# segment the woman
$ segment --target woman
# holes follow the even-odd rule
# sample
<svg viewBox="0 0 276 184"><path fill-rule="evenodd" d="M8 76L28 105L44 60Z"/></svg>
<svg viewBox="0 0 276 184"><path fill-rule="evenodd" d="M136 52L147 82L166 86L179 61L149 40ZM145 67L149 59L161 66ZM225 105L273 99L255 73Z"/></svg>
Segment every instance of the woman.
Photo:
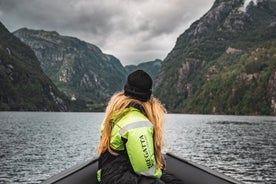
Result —
<svg viewBox="0 0 276 184"><path fill-rule="evenodd" d="M141 70L137 70L129 75L123 92L116 93L112 96L106 109L106 113L104 121L101 128L101 139L98 148L98 152L100 155L99 159L98 182L105 184L133 184L150 183L163 184L165 183L161 180L164 175L162 171L164 165L161 150L163 143L162 135L163 117L166 111L160 102L155 98L151 96L152 80L150 76L145 72ZM180 180L175 180L175 184ZM164 177L169 179L172 177Z"/></svg>

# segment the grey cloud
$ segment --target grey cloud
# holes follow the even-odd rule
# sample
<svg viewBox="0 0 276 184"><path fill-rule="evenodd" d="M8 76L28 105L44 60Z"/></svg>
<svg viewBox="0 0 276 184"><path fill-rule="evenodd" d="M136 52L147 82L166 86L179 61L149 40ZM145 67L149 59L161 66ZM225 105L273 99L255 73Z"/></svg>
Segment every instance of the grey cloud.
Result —
<svg viewBox="0 0 276 184"><path fill-rule="evenodd" d="M214 0L195 0L191 2L188 0L141 0L137 1L133 0L44 0L0 0L0 20L11 32L22 27L26 27L34 29L54 30L63 35L74 36L88 42L95 44L105 52L112 54L120 59L124 64L138 62L136 61L151 60L157 58L163 59L167 53L171 50L179 34L183 33L190 23L201 17L211 6Z"/></svg>

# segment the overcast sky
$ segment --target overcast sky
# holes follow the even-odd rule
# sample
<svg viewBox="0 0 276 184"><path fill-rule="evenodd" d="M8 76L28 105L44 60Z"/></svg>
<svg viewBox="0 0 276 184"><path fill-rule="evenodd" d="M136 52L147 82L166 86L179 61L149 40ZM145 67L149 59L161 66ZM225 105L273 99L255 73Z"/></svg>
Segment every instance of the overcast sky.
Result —
<svg viewBox="0 0 276 184"><path fill-rule="evenodd" d="M93 44L97 46L105 53L114 55L121 61L123 65L132 64L153 60L158 58L163 60L172 49L174 47L177 37L182 33L195 21L204 15L211 7L215 0L119 0L0 0L0 21L12 32L20 28L25 27L32 29L43 29L49 31L56 31L62 35L72 36Z"/></svg>

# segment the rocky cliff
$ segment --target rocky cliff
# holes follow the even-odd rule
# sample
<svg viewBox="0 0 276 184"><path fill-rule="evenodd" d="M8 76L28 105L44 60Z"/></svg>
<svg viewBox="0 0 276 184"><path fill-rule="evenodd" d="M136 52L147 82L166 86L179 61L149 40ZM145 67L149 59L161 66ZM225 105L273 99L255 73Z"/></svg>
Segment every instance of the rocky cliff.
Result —
<svg viewBox="0 0 276 184"><path fill-rule="evenodd" d="M66 111L70 110L69 101L64 94L60 92L47 76L43 72L35 55L31 48L23 43L6 29L4 25L0 23L0 96L0 111L17 111L21 110L38 111Z"/></svg>
<svg viewBox="0 0 276 184"><path fill-rule="evenodd" d="M92 44L87 43L76 38L60 35L56 32L52 32L40 30L32 30L24 28L14 32L14 34L33 49L41 64L43 71L47 74L60 90L64 92L70 99L77 102L82 106L86 106L86 108L80 110L87 110L87 109L95 111L99 110L103 110L109 97L115 92L121 90L126 79L126 71L118 59L111 55L104 54L99 48Z"/></svg>
<svg viewBox="0 0 276 184"><path fill-rule="evenodd" d="M276 0L260 0L255 3L252 0L246 7L243 0L216 0L211 9L202 17L191 25L183 34L178 37L175 46L162 63L161 70L156 80L155 93L165 104L169 111L173 112L196 113L239 114L271 114L275 113L275 82L276 60L275 56L276 42Z"/></svg>

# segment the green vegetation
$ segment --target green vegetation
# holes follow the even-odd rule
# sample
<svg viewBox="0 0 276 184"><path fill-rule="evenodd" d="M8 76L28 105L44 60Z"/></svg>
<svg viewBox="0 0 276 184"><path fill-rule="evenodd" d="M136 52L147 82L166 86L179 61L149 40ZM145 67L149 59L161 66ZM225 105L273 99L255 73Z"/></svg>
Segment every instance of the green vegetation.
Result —
<svg viewBox="0 0 276 184"><path fill-rule="evenodd" d="M22 110L35 111L66 111L70 110L69 100L65 96L65 95L58 91L54 84L50 80L42 71L36 58L33 51L14 36L0 23L0 87L1 85L0 94L0 111L18 111Z"/></svg>
<svg viewBox="0 0 276 184"><path fill-rule="evenodd" d="M203 74L192 82L201 84L203 80L205 82L201 85L194 89L195 93L184 101L179 106L184 108L176 110L191 113L203 113L210 114L208 113L225 114L261 114L268 115L272 113L270 102L271 100L269 96L268 90L270 86L268 84L269 80L276 70L276 58L275 53L276 47L276 40L268 44L264 47L250 50L241 54L223 54L222 56L205 67ZM211 67L216 69L218 71L210 71ZM208 75L208 80L204 79L204 75Z"/></svg>
<svg viewBox="0 0 276 184"><path fill-rule="evenodd" d="M165 105L169 112L214 114L259 115L275 115L276 87L276 26L275 22L276 12L276 0L259 1L257 7L251 3L245 14L239 10L244 1L236 0L230 1L216 1L212 9L199 20L193 23L189 29L179 36L175 46L162 63L158 60L136 66L129 66L123 67L115 57L104 54L95 46L71 37L61 36L55 32L38 31L23 29L14 33L19 37L24 37L26 44L34 47L41 65L41 69L33 51L14 37L8 34L4 27L0 29L0 82L1 86L0 95L0 110L66 110L70 106L67 99L57 88L70 97L77 97L70 104L74 111L102 111L108 99L114 92L122 89L127 74L137 69L143 69L149 72L154 79L160 71L155 81L154 93ZM42 69L49 77L48 79L43 73Z"/></svg>
<svg viewBox="0 0 276 184"><path fill-rule="evenodd" d="M94 45L87 43L76 38L60 35L56 32L52 32L39 30L32 30L24 28L14 32L14 34L32 48L37 54L38 59L45 74L50 78L60 91L66 94L69 99L73 99L72 103L74 111L103 111L106 104L109 98L113 93L122 89L126 76L126 71L118 59L111 55L104 54L99 48Z"/></svg>
<svg viewBox="0 0 276 184"><path fill-rule="evenodd" d="M276 99L276 80L274 76L276 71L276 26L275 28L276 5L276 1L263 1L258 3L258 6L251 5L245 14L237 10L243 1L226 1L224 5L220 6L221 1L216 1L214 7L204 17L192 24L190 28L183 33L178 39L175 47L163 62L161 71L162 75L162 79L156 88L155 95L160 98L167 108L169 112L215 114L259 114L268 115L274 113L272 101ZM216 9L217 5L221 8Z"/></svg>

